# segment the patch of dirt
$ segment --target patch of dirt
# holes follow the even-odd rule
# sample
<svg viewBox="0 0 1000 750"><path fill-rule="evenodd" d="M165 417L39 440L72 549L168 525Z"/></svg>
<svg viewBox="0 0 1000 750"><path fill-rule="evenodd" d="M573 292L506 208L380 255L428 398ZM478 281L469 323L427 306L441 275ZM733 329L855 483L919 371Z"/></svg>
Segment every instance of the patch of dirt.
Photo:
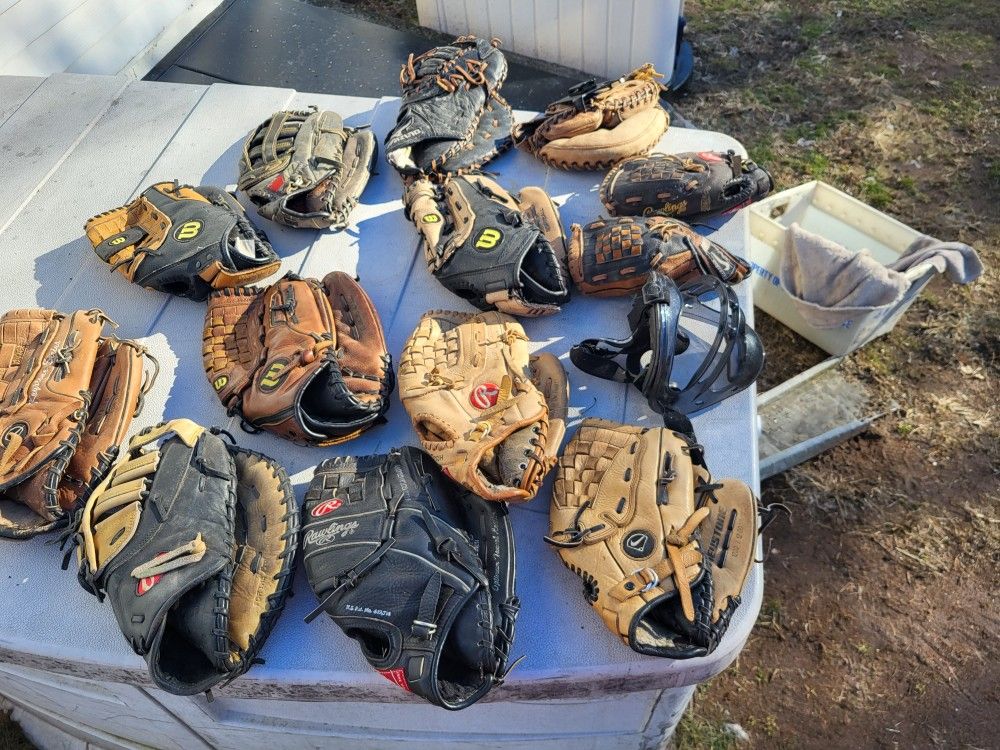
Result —
<svg viewBox="0 0 1000 750"><path fill-rule="evenodd" d="M977 248L988 271L974 286L958 287L941 278L932 282L893 332L851 356L843 367L883 402L896 401L901 409L880 421L874 430L763 484L764 501L783 501L793 509L793 521L768 529L765 601L757 627L736 665L701 689L675 740L679 748L737 747L723 724L738 723L751 735L750 747L995 748L1000 686L994 667L1000 654L995 593L1000 583L1000 323L1000 209L996 197L1000 187L1000 43L1000 6L988 0L950 1L845 0L813 3L691 0L685 8L698 59L695 78L676 104L697 125L731 133L776 174L779 189L821 178L933 236L967 242ZM824 354L758 311L756 325L766 344L769 362L759 385L764 390L822 359Z"/></svg>

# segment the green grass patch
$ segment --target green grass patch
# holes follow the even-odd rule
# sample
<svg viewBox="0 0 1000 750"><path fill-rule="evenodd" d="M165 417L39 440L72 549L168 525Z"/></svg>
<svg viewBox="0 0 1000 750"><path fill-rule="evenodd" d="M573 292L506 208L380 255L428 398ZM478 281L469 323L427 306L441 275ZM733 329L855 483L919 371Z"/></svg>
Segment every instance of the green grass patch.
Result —
<svg viewBox="0 0 1000 750"><path fill-rule="evenodd" d="M861 183L861 190L865 201L875 208L881 210L887 208L893 201L894 197L892 192L888 187L873 174L869 174Z"/></svg>
<svg viewBox="0 0 1000 750"><path fill-rule="evenodd" d="M711 721L698 716L689 709L682 717L678 725L673 738L675 750L731 750L737 747L737 743L734 737L725 731L722 722Z"/></svg>

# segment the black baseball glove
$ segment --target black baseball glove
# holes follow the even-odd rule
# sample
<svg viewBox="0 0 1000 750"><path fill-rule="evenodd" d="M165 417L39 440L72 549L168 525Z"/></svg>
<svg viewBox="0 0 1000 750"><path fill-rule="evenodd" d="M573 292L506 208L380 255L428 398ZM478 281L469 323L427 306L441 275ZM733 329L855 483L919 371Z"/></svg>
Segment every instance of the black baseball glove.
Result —
<svg viewBox="0 0 1000 750"><path fill-rule="evenodd" d="M385 140L387 160L403 175L444 173L480 167L495 156L511 147L512 111L499 92L508 71L507 61L498 48L499 42L464 35L450 44L431 49L418 56L411 54L401 70L400 79L403 96L396 124Z"/></svg>
<svg viewBox="0 0 1000 750"><path fill-rule="evenodd" d="M458 710L476 702L505 677L519 603L514 591L515 569L513 535L505 504L482 500L448 480L430 457L415 447L405 447L385 455L332 458L318 466L305 498L303 550L307 576L321 603L306 621L325 611L359 644L371 665L393 683L447 709Z"/></svg>
<svg viewBox="0 0 1000 750"><path fill-rule="evenodd" d="M496 309L512 315L537 316L555 313L569 298L569 280L565 265L565 239L556 206L540 187L524 187L519 194L512 194L487 175L475 172L446 178L441 184L425 179L414 180L404 193L406 213L421 234L427 266L444 286L482 310Z"/></svg>
<svg viewBox="0 0 1000 750"><path fill-rule="evenodd" d="M93 217L86 222L85 231L98 256L130 281L141 286L199 301L206 299L212 290L254 284L278 271L280 263L265 234L251 224L239 202L228 192L212 186L192 187L175 182L155 182L131 202Z"/></svg>

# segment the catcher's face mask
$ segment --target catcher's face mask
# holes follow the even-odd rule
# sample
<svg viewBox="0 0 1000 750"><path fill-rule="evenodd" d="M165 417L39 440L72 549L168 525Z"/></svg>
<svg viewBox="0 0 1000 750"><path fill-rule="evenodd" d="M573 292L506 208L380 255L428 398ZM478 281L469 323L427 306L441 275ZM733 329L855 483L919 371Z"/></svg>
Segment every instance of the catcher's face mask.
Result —
<svg viewBox="0 0 1000 750"><path fill-rule="evenodd" d="M760 374L764 363L763 347L755 331L748 326L734 291L721 280L708 275L678 287L668 276L653 271L635 300L628 318L632 333L625 339L587 339L571 349L570 358L579 369L601 378L633 384L640 389L654 411L663 415L668 424L671 416L695 414L750 386ZM624 366L617 361L620 356L625 356ZM677 357L684 352L698 356Z"/></svg>

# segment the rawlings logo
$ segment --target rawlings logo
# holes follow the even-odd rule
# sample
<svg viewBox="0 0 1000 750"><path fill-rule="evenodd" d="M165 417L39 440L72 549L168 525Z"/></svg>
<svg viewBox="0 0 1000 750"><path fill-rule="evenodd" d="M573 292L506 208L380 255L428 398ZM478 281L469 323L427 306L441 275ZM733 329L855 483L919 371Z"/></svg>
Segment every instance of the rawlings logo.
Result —
<svg viewBox="0 0 1000 750"><path fill-rule="evenodd" d="M203 226L201 220L192 220L184 223L172 234L177 241L185 242L195 238L199 235Z"/></svg>
<svg viewBox="0 0 1000 750"><path fill-rule="evenodd" d="M496 405L500 390L496 384L492 383L484 383L475 387L472 391L469 398L471 405L476 408L482 410L492 407Z"/></svg>
<svg viewBox="0 0 1000 750"><path fill-rule="evenodd" d="M493 228L486 228L481 231L477 237L474 244L475 248L482 250L488 250L492 249L503 239L503 235L500 230Z"/></svg>
<svg viewBox="0 0 1000 750"><path fill-rule="evenodd" d="M354 534L359 528L359 521L345 522L347 523L336 522L332 522L326 527L322 529L314 529L307 532L304 538L304 545L325 546L339 538L341 539L346 538Z"/></svg>
<svg viewBox="0 0 1000 750"><path fill-rule="evenodd" d="M136 590L136 595L141 597L147 593L161 580L162 575L153 575L155 576L146 577L139 580Z"/></svg>
<svg viewBox="0 0 1000 750"><path fill-rule="evenodd" d="M316 505L312 510L310 514L314 517L322 517L340 508L343 504L342 500L338 498L331 498L333 499L326 500Z"/></svg>

